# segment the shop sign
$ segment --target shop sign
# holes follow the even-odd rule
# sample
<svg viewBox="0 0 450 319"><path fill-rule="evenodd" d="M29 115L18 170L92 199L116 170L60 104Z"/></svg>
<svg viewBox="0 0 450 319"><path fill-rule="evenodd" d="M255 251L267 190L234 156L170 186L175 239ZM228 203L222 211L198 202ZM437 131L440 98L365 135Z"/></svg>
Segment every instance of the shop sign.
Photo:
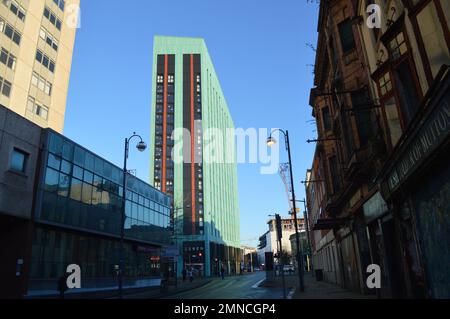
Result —
<svg viewBox="0 0 450 319"><path fill-rule="evenodd" d="M387 183L390 192L395 191L400 184L410 175L415 171L422 161L428 157L450 134L450 92L447 93L438 106L424 124L413 140L404 154L399 158L398 163L394 168L388 178Z"/></svg>

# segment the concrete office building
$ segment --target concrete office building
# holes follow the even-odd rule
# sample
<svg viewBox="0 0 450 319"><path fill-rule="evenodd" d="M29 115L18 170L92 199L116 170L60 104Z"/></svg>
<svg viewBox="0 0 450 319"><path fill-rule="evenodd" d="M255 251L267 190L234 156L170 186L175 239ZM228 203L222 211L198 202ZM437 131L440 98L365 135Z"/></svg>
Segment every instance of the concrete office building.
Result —
<svg viewBox="0 0 450 319"><path fill-rule="evenodd" d="M73 5L79 5L80 0L0 0L0 103L8 108L42 127L49 127L61 133L64 125L64 119L76 29L76 21L77 13Z"/></svg>
<svg viewBox="0 0 450 319"><path fill-rule="evenodd" d="M258 257L261 264L266 264L265 257L265 253L270 252L274 254L278 254L280 250L276 228L276 219L272 219L267 222L269 230L259 238L258 253ZM281 238L283 252L287 254L295 259L295 252L292 252L292 247L290 237L295 234L295 219L291 218L281 218L282 228L282 240ZM298 228L301 238L302 239L306 238L305 223L303 218L297 218Z"/></svg>
<svg viewBox="0 0 450 319"><path fill-rule="evenodd" d="M78 264L81 269L82 289L110 288L114 290L117 286L116 265L119 265L122 197L122 169L103 159L49 128L44 129L0 105L0 298L18 298L29 295L40 296L45 292L56 293L58 279L64 274L69 264ZM170 225L170 208L171 198L133 176L129 176L127 181L125 235L125 257L124 284L130 286L155 277L160 279L162 249L169 245L171 236Z"/></svg>
<svg viewBox="0 0 450 319"><path fill-rule="evenodd" d="M175 239L180 251L180 256L177 263L179 275L183 267L196 267L200 274L208 276L217 274L222 264L229 273L237 273L241 257L240 242L239 212L237 198L237 171L235 155L226 160L206 160L212 155L205 148L213 146L220 154L234 154L234 139L228 140L218 138L210 139L205 136L208 129L217 129L222 132L235 128L206 46L202 39L188 38L162 37L156 36L154 42L153 87L151 158L150 181L163 192L173 196ZM183 159L178 161L172 156L172 151L177 155L177 149L183 152ZM177 133L178 129L185 129L189 134L180 137Z"/></svg>

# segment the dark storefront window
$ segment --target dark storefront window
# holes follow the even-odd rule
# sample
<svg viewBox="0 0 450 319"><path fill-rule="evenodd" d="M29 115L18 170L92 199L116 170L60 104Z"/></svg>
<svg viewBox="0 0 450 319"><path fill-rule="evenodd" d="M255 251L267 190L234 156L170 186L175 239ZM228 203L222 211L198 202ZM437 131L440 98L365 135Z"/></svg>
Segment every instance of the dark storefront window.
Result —
<svg viewBox="0 0 450 319"><path fill-rule="evenodd" d="M117 264L120 252L120 242L111 240L70 233L56 231L38 227L35 232L32 247L32 251L30 275L30 289L47 289L56 290L56 281L65 271L68 264L78 264L81 269L82 286L86 288L116 286L117 282L114 269ZM131 244L125 244L126 278L133 279L159 277L159 262L152 261L152 256L160 256L159 250L150 246L142 246Z"/></svg>

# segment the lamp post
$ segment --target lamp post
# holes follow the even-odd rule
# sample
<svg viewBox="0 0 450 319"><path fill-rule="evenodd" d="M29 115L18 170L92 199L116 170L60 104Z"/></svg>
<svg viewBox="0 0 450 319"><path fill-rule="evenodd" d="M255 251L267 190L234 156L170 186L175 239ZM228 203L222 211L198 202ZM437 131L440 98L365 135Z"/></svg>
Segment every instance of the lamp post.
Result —
<svg viewBox="0 0 450 319"><path fill-rule="evenodd" d="M304 291L303 270L303 265L301 253L299 233L297 217L296 202L293 174L292 165L290 146L288 130L284 131L280 129L275 129L277 130L272 131L270 135L267 140L268 147L271 147L278 142L272 137L273 132L279 131L284 134L285 140L286 149L288 153L289 166L290 172L290 179L292 191L292 196L293 210L295 230L296 240L296 251L297 263L299 270L299 283L300 291L302 292Z"/></svg>
<svg viewBox="0 0 450 319"><path fill-rule="evenodd" d="M126 203L126 191L127 173L128 175L127 166L127 161L129 153L129 141L135 137L140 138L140 142L135 146L140 152L144 152L147 147L146 143L143 141L142 137L138 135L134 132L132 136L125 140L124 162L123 171L123 185L121 215L121 225L120 250L119 271L118 275L119 283L118 282L119 290L119 298L122 299L123 297L123 283L124 261L124 237L126 213L125 209Z"/></svg>

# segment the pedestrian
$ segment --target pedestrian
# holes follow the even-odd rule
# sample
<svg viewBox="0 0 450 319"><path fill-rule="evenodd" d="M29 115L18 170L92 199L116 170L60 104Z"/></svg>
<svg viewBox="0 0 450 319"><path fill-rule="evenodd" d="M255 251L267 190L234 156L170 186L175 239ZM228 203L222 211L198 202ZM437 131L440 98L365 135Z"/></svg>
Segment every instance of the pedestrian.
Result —
<svg viewBox="0 0 450 319"><path fill-rule="evenodd" d="M225 269L223 265L222 264L221 271L221 277L223 281L224 279L225 273Z"/></svg>
<svg viewBox="0 0 450 319"><path fill-rule="evenodd" d="M188 273L190 282L192 283L194 278L193 275L193 270L191 267Z"/></svg>
<svg viewBox="0 0 450 319"><path fill-rule="evenodd" d="M187 274L186 268L183 268L182 273L183 282L187 281L186 280Z"/></svg>
<svg viewBox="0 0 450 319"><path fill-rule="evenodd" d="M58 289L60 296L61 299L64 299L65 292L68 290L67 284L68 274L65 274L61 276L58 281Z"/></svg>

